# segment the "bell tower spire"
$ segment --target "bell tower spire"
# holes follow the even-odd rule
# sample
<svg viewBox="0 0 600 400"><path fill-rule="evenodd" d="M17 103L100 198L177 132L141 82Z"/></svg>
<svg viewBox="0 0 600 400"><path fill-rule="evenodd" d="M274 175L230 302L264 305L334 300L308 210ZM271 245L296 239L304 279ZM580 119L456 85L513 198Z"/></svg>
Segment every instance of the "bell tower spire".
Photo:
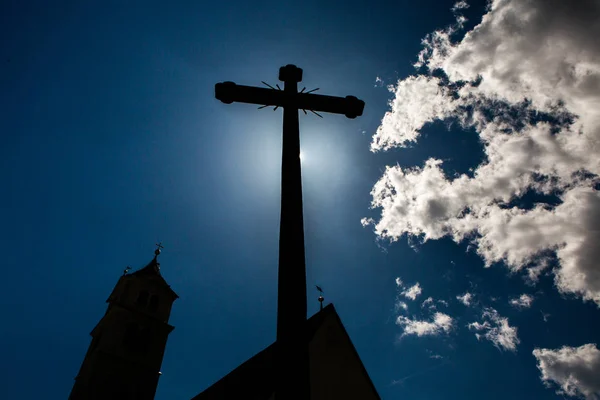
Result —
<svg viewBox="0 0 600 400"><path fill-rule="evenodd" d="M168 323L173 303L178 297L161 275L157 258L163 247L159 242L154 253L154 258L144 267L130 274L130 267L125 269L107 300L108 306L106 312L91 333L92 339L68 400L132 399L152 400L155 394L168 335L175 328Z"/></svg>

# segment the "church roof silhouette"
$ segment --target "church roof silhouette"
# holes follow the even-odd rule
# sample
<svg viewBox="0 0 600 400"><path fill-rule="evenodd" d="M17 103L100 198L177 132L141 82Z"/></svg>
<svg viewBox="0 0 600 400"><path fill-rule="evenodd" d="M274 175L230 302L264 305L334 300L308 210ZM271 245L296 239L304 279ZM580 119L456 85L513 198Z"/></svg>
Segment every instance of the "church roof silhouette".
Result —
<svg viewBox="0 0 600 400"><path fill-rule="evenodd" d="M130 274L127 267L107 299L108 309L91 332L92 340L75 381L68 400L95 400L132 398L150 400L154 398L168 335L175 328L168 323L173 302L179 297L161 275L157 257L160 252L156 251L155 256L146 266ZM347 399L381 400L333 304L329 304L304 322L303 328L298 329L296 346L305 346L308 352L306 388L306 395L296 391L296 386L284 386L297 398L309 398L313 400ZM280 342L276 341L246 361L196 396L191 400L224 400L241 398L251 400L275 400L275 390L281 386L282 374L296 374L299 366L293 361L281 366L278 361L281 354ZM291 399L285 394L278 398ZM318 299L322 306L323 295Z"/></svg>
<svg viewBox="0 0 600 400"><path fill-rule="evenodd" d="M381 400L362 362L333 305L329 304L306 321L306 340L310 343L311 367L311 399L331 399L344 398ZM197 400L229 399L240 398L255 400L271 400L274 391L275 363L275 353L277 345L276 341L246 361L192 399ZM355 394L349 397L341 395L345 391Z"/></svg>

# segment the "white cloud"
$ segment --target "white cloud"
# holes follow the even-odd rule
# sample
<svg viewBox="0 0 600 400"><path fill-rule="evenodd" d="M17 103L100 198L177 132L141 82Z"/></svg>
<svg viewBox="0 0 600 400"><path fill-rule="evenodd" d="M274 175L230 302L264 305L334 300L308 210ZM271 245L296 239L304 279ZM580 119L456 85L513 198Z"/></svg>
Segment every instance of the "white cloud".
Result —
<svg viewBox="0 0 600 400"><path fill-rule="evenodd" d="M509 304L514 307L520 309L530 308L533 302L534 298L533 296L526 294L521 294L518 298L514 298L509 300Z"/></svg>
<svg viewBox="0 0 600 400"><path fill-rule="evenodd" d="M552 315L548 313L544 313L543 311L540 311L542 315L542 318L544 322L548 322L549 318Z"/></svg>
<svg viewBox="0 0 600 400"><path fill-rule="evenodd" d="M537 365L542 375L541 378L544 383L550 387L554 383L560 388L557 393L572 396L584 397L589 400L600 399L600 351L595 344L586 344L579 347L571 347L565 346L559 349L554 350L537 348L533 350L533 354L537 360Z"/></svg>
<svg viewBox="0 0 600 400"><path fill-rule="evenodd" d="M457 15L457 24L445 30L434 32L426 38L417 64L429 72L439 68L447 75L448 81L429 75L409 76L392 88L396 96L373 138L371 149L376 151L405 146L418 140L425 123L454 117L465 127L475 129L484 148L485 161L470 174L451 178L443 171L441 159L428 159L422 167L389 166L372 190L372 207L381 209L379 220L363 219L364 224L374 226L376 235L394 241L405 235L426 241L449 236L457 242L470 239L487 266L503 261L513 272L522 272L535 282L553 256L559 263L552 271L559 292L573 294L600 304L600 247L595 245L600 241L600 194L596 187L600 173L600 42L594 38L600 37L600 2L588 0L578 0L577 5L558 0L492 0L481 22L457 42L452 42L463 21ZM528 209L509 204L530 191L558 196L559 205L541 202ZM536 117L548 114L547 123Z"/></svg>
<svg viewBox="0 0 600 400"><path fill-rule="evenodd" d="M395 306L395 311L398 312L402 309L402 310L406 311L408 310L408 306L405 302L401 301L396 301Z"/></svg>
<svg viewBox="0 0 600 400"><path fill-rule="evenodd" d="M540 275L548 268L548 263L544 261L546 260L541 260L536 266L528 268L527 271L527 275L526 273L525 279L528 284L535 285L539 280Z"/></svg>
<svg viewBox="0 0 600 400"><path fill-rule="evenodd" d="M416 284L409 288L404 290L401 294L410 299L414 301L422 292L422 290L419 283L417 282Z"/></svg>
<svg viewBox="0 0 600 400"><path fill-rule="evenodd" d="M430 349L426 349L426 353L427 353L430 359L443 359L444 357L439 354L435 353L431 350Z"/></svg>
<svg viewBox="0 0 600 400"><path fill-rule="evenodd" d="M421 308L426 308L429 310L434 310L438 309L436 303L439 304L443 305L448 308L448 302L444 300L435 300L431 297L429 297L423 301L421 305Z"/></svg>
<svg viewBox="0 0 600 400"><path fill-rule="evenodd" d="M460 296L456 296L457 301L458 300L467 307L470 306L474 296L471 293L467 292L466 293Z"/></svg>
<svg viewBox="0 0 600 400"><path fill-rule="evenodd" d="M390 102L391 111L386 113L371 143L372 150L386 150L396 146L404 146L409 142L414 142L419 134L418 130L441 115L449 116L456 106L452 99L448 90L442 87L438 78L422 76L412 76L403 81L399 82L397 86L391 88L395 95L395 99Z"/></svg>
<svg viewBox="0 0 600 400"><path fill-rule="evenodd" d="M426 307L430 309L435 309L436 307L434 303L434 301L432 297L427 297L429 298L425 299L421 305L421 308L425 308Z"/></svg>
<svg viewBox="0 0 600 400"><path fill-rule="evenodd" d="M515 351L517 346L520 342L517 335L517 328L510 326L507 318L501 317L495 309L491 308L484 308L482 315L483 323L475 322L468 324L469 329L479 332L483 332L483 334L479 333L474 334L478 340L482 338L489 340L500 350L504 350Z"/></svg>
<svg viewBox="0 0 600 400"><path fill-rule="evenodd" d="M443 333L449 333L453 327L453 320L450 316L436 311L431 321L411 319L403 316L399 316L396 321L399 326L403 327L403 332L402 336L412 335L423 336L434 336Z"/></svg>
<svg viewBox="0 0 600 400"><path fill-rule="evenodd" d="M459 1L453 5L452 10L454 12L456 12L460 10L468 8L469 6L466 1L462 0L460 1Z"/></svg>
<svg viewBox="0 0 600 400"><path fill-rule="evenodd" d="M395 282L398 288L399 286L399 288L403 287L403 283L401 279L398 276L396 279L395 277Z"/></svg>

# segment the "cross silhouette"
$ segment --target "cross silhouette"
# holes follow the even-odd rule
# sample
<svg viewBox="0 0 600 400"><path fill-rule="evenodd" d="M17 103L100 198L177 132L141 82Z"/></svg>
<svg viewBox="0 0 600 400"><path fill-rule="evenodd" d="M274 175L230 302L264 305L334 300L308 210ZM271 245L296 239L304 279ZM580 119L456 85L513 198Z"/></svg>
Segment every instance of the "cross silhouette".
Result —
<svg viewBox="0 0 600 400"><path fill-rule="evenodd" d="M362 115L365 103L354 96L338 97L314 94L303 89L298 93L298 82L302 81L303 70L293 65L287 65L279 69L279 80L284 82L284 89L271 87L267 88L238 85L232 82L224 82L215 84L215 97L228 105L235 102L262 105L258 108L273 106L275 110L279 107L283 108L283 129L279 257L277 319L277 339L275 393L275 400L308 400L310 395L308 345L305 332L307 306L302 197L299 125L298 112L308 110L320 116L319 112L342 114L349 118L355 118Z"/></svg>

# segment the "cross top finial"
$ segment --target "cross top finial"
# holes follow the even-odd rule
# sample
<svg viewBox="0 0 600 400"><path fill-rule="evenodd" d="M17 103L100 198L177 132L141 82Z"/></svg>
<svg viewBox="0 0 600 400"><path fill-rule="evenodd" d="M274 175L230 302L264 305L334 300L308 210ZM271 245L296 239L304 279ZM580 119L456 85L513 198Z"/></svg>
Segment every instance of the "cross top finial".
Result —
<svg viewBox="0 0 600 400"><path fill-rule="evenodd" d="M320 310L323 310L323 303L324 299L323 295L323 291L321 287L317 285L315 285L317 290L318 291L320 295L319 294L318 300L320 304Z"/></svg>
<svg viewBox="0 0 600 400"><path fill-rule="evenodd" d="M297 83L302 81L302 77L303 71L302 69L291 64L281 67L279 71L279 80L285 82L293 82Z"/></svg>
<svg viewBox="0 0 600 400"><path fill-rule="evenodd" d="M161 249L165 248L164 247L163 245L162 247L162 242L160 242L156 244L157 247L154 253L155 253L155 258L161 253Z"/></svg>

